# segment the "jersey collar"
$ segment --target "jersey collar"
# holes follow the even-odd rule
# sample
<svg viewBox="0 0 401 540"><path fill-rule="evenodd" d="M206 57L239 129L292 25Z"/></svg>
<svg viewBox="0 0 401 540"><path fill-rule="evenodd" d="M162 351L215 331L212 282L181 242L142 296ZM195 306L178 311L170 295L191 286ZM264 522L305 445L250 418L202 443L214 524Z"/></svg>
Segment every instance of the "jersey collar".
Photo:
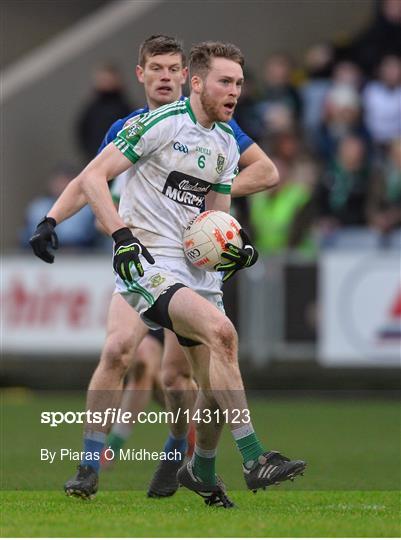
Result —
<svg viewBox="0 0 401 540"><path fill-rule="evenodd" d="M194 124L198 123L197 122L196 118L193 111L191 107L189 98L186 98L185 100L185 104L189 115Z"/></svg>
<svg viewBox="0 0 401 540"><path fill-rule="evenodd" d="M215 127L215 121L213 124L211 128L206 128L197 122L197 120L193 111L190 104L190 100L188 96L186 99L185 97L185 104L189 115L194 124L195 124L202 129L206 131L212 131Z"/></svg>

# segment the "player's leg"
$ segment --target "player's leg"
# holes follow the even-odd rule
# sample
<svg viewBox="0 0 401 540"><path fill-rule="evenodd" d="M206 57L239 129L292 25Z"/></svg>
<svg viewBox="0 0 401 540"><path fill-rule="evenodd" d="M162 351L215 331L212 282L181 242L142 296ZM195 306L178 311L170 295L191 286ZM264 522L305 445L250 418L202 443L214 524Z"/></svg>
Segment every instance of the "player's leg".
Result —
<svg viewBox="0 0 401 540"><path fill-rule="evenodd" d="M181 345L178 342L176 335L172 332L164 329L164 342L165 346L160 374L160 387L163 392L164 404L165 408L176 413L181 407L181 410L192 409L195 401L198 387L191 374L190 364L186 358ZM180 415L178 423L171 427L171 434L181 439L185 431L187 433L186 446L186 455L191 458L195 442L195 430L193 422L187 423L186 418Z"/></svg>
<svg viewBox="0 0 401 540"><path fill-rule="evenodd" d="M195 452L190 462L179 471L182 461L174 463L166 461L161 461L155 473L149 488L148 495L152 497L160 497L171 496L179 488L178 478L182 484L202 496L208 505L229 508L233 506L225 491L224 483L215 475L215 469L214 465L217 445L224 422L216 423L214 417L210 423L205 424L200 435L200 444L195 446ZM171 427L177 437L181 436L181 440L173 438L172 431L166 445L165 450L169 444L184 444L183 434L187 431L187 421L191 418L194 405L194 385L187 382L191 374L189 367L190 363L186 360L182 350L178 346L178 342L173 332L167 332L165 354L163 358L163 379L166 384L168 394L172 394L173 399L170 398L170 406L175 415L179 410L189 412L182 415L184 421ZM198 393L196 405L202 411L216 409L217 405L210 388L207 370L199 370L198 377L204 377L204 387L209 389ZM184 352L197 350L192 355L200 364L207 365L209 361L209 351L203 344L187 348L183 347Z"/></svg>
<svg viewBox="0 0 401 540"><path fill-rule="evenodd" d="M224 420L220 412L218 404L210 387L210 379L209 375L210 363L210 354L208 348L202 345L183 348L184 352L193 368L194 374L202 389L198 393L197 399L194 408L195 425L197 429L195 449L190 464L195 475L205 483L212 484L216 482L215 471L215 465L218 443L224 424ZM202 420L204 421L200 430L199 428Z"/></svg>
<svg viewBox="0 0 401 540"><path fill-rule="evenodd" d="M248 487L255 489L290 478L302 472L305 467L304 461L291 461L275 452L266 452L256 435L253 427L238 363L238 357L237 334L230 320L213 305L190 289L184 287L178 290L171 296L168 306L168 312L174 331L179 335L204 344L208 347L210 352L209 375L210 387L216 401L230 428L244 462L244 472ZM205 384L202 377L199 381L201 389ZM203 430L201 422L198 430ZM203 366L204 371L208 368Z"/></svg>
<svg viewBox="0 0 401 540"><path fill-rule="evenodd" d="M166 403L166 409L172 412L178 421L170 425L170 432L164 447L166 453L175 451L181 458L176 460L161 460L151 480L148 491L148 497L164 497L173 495L179 487L176 477L177 472L184 460L187 449L187 438L189 425L188 418L191 414L197 394L197 387L192 378L191 368L173 332L165 330L164 351L162 362L162 381ZM183 413L188 410L188 414Z"/></svg>
<svg viewBox="0 0 401 540"><path fill-rule="evenodd" d="M208 348L202 344L184 348L185 354L193 367L194 375L202 389L198 393L197 399L194 408L194 415L197 431L195 448L191 460L182 466L177 474L177 479L181 485L193 491L205 499L206 504L216 506L222 506L229 509L234 505L227 495L224 484L220 478L216 475L215 466L218 442L224 425L221 415L214 413L220 411L210 386L209 370L210 356Z"/></svg>
<svg viewBox="0 0 401 540"><path fill-rule="evenodd" d="M81 463L75 477L65 483L66 494L88 497L96 493L98 485L98 472L100 465L100 456L104 447L111 420L111 415L106 416L105 411L119 407L121 400L123 381L132 359L134 352L148 330L138 315L119 294L115 294L112 298L109 309L107 324L107 335L99 363L92 377L87 394L86 411L101 412L102 422L87 421L84 431L84 454L85 458Z"/></svg>
<svg viewBox="0 0 401 540"><path fill-rule="evenodd" d="M132 365L128 372L126 385L123 394L120 407L122 416L125 412L130 412L132 421L128 423L114 423L106 443L106 448L110 447L114 454L104 452L102 456L101 463L102 469L107 469L112 465L113 461L106 458L110 454L110 456L114 455L114 460L118 460L119 452L131 434L134 427L139 412L146 410L152 397L154 386L159 377L163 347L163 330L149 332L144 338L135 352Z"/></svg>
<svg viewBox="0 0 401 540"><path fill-rule="evenodd" d="M198 388L192 376L192 369L181 347L178 342L176 335L171 331L165 330L164 352L162 362L161 378L165 396L167 410L175 412L182 411L192 411L196 398ZM184 452L186 449L186 437L188 430L188 417L184 414L180 414L177 419L177 422L170 426L172 436L178 439L185 439L185 444Z"/></svg>

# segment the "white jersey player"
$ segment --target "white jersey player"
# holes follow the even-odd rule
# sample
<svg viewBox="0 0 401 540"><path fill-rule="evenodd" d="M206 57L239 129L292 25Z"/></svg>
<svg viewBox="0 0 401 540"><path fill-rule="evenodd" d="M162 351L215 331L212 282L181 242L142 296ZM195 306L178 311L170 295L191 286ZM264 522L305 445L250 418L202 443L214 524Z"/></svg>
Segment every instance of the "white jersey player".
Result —
<svg viewBox="0 0 401 540"><path fill-rule="evenodd" d="M119 133L114 143L134 165L127 171L125 185L121 194L119 213L124 222L155 257L156 263L145 269L144 276L136 278L134 285L129 285L129 301L142 315L165 289L178 281L171 272L181 267L180 280L222 308L221 284L215 274L194 268L187 261L184 255L182 243L183 232L189 221L198 215L209 192L230 193L232 181L236 174L239 155L238 147L233 132L227 124L216 122L210 130L197 123L188 98L165 106L135 120ZM117 276L118 292L127 295L127 285Z"/></svg>
<svg viewBox="0 0 401 540"><path fill-rule="evenodd" d="M140 295L151 307L147 309L140 307L141 312L147 320L173 330L192 343L186 345L186 353L191 362L201 389L208 390L207 394L201 393L200 398L206 400L210 409L227 411L227 420L244 462L244 475L249 489L255 489L290 478L303 471L305 462L291 461L276 452L265 452L256 436L247 413L238 428L231 415L233 408L244 412L248 410L237 359L237 340L235 330L229 321L218 309L183 282L187 270L183 267L182 275L175 269L163 264L162 258L173 264L175 256L158 255L156 262L163 274L173 284L156 282L164 291L158 290L153 299L140 281L155 260L140 239L136 238L115 211L106 184L108 180L129 167L130 162L109 145L72 183L70 194L81 189L102 224L115 240L113 266L136 303ZM193 48L191 56L192 64L191 95L190 102L196 124L211 132L216 128L216 122L230 119L242 84L242 55L234 46L218 43L205 43ZM178 477L181 484L200 493L209 493L208 500L214 504L217 500L224 506L228 506L223 489L214 475L214 459L217 440L212 441L204 425L199 423L198 435L202 445L195 453L193 462L179 471ZM55 203L48 216L40 225L31 243L39 249L38 239L52 238L50 228L73 213L81 200ZM156 160L163 147L150 147L149 153L135 151L135 140L145 136L146 126L140 126L132 132L132 148L127 139L120 137L117 141L123 152L134 152L130 158L154 162L154 172L161 163ZM249 241L242 250L230 251L226 268L231 270L249 266L255 262L255 251ZM213 191L211 186L206 198L212 209L229 210L229 193ZM80 470L76 478L70 481L66 489L73 492L84 476L88 483L97 483L92 470ZM195 177L209 182L212 186L227 185L227 178L219 176L223 172L228 173L229 169L221 170L221 157L216 164L216 174L211 178ZM222 154L231 168L230 143L222 149ZM162 234L161 229L149 231L156 237ZM161 248L171 247L171 243L162 241ZM140 233L147 231L133 223ZM92 442L97 440L98 432L92 436ZM170 133L169 141L175 143ZM160 145L168 142L160 140Z"/></svg>

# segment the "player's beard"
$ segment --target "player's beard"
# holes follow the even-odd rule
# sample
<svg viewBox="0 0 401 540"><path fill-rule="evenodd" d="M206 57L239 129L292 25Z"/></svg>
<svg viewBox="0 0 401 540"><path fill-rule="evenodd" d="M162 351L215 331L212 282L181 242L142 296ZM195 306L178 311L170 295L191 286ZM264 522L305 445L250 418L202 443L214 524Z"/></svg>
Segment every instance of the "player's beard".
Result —
<svg viewBox="0 0 401 540"><path fill-rule="evenodd" d="M202 107L205 112L211 121L216 121L225 122L231 119L232 115L228 118L222 115L219 111L219 107L215 100L211 97L206 88L204 88L200 94L200 99Z"/></svg>

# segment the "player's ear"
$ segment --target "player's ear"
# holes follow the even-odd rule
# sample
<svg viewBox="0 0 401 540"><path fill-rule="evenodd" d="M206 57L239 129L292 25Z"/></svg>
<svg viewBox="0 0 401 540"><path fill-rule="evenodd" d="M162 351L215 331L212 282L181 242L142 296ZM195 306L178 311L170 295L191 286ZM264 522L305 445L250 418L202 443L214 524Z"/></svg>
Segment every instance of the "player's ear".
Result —
<svg viewBox="0 0 401 540"><path fill-rule="evenodd" d="M201 93L203 86L203 81L199 75L193 75L191 79L191 89L196 93Z"/></svg>
<svg viewBox="0 0 401 540"><path fill-rule="evenodd" d="M186 81L188 76L188 67L184 67L182 71L182 77L181 84L185 84Z"/></svg>
<svg viewBox="0 0 401 540"><path fill-rule="evenodd" d="M136 75L140 83L144 83L144 70L142 66L138 65L136 67Z"/></svg>

